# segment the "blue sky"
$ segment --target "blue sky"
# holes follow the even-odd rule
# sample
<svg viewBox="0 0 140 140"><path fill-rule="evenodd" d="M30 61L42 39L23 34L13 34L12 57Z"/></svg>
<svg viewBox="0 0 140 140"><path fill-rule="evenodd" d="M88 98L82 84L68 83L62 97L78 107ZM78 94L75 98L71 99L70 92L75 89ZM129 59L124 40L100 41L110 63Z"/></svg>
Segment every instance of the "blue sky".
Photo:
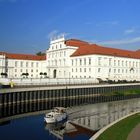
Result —
<svg viewBox="0 0 140 140"><path fill-rule="evenodd" d="M49 44L49 38L59 35L64 33L67 39L73 38L78 39L84 40L89 42L111 47L126 49L131 50L135 50L140 49L140 5L140 0L0 0L0 51L3 51L15 53L29 53L33 54L39 51L44 51L48 48Z"/></svg>

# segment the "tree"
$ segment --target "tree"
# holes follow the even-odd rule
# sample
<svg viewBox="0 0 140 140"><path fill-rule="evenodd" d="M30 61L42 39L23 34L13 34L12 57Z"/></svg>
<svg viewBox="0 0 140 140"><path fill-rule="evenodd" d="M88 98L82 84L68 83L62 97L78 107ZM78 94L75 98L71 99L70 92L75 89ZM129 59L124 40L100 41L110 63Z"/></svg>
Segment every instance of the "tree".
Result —
<svg viewBox="0 0 140 140"><path fill-rule="evenodd" d="M40 72L40 75L42 79L43 72Z"/></svg>
<svg viewBox="0 0 140 140"><path fill-rule="evenodd" d="M2 71L1 76L4 77L2 76L6 77L9 75L7 73L3 73Z"/></svg>
<svg viewBox="0 0 140 140"><path fill-rule="evenodd" d="M24 75L25 77L25 73L23 73L20 75L24 77L23 78L25 78Z"/></svg>
<svg viewBox="0 0 140 140"><path fill-rule="evenodd" d="M26 78L28 78L29 74L30 73L24 73L26 74Z"/></svg>
<svg viewBox="0 0 140 140"><path fill-rule="evenodd" d="M47 73L45 71L44 73L44 77L46 78L47 77Z"/></svg>
<svg viewBox="0 0 140 140"><path fill-rule="evenodd" d="M40 51L35 54L38 56L42 56L47 55L43 52Z"/></svg>
<svg viewBox="0 0 140 140"><path fill-rule="evenodd" d="M26 76L27 79L29 75L29 73L22 73L21 77L22 75L24 79ZM24 77L24 76L25 76L25 77Z"/></svg>

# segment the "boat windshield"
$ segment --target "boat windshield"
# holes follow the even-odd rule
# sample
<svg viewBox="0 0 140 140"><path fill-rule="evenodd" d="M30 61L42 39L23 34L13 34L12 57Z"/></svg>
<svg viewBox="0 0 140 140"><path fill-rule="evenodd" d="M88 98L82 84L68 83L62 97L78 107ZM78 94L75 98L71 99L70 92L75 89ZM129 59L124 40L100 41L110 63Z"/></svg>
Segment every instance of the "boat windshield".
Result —
<svg viewBox="0 0 140 140"><path fill-rule="evenodd" d="M54 116L50 114L45 116L47 117L45 118L52 118Z"/></svg>
<svg viewBox="0 0 140 140"><path fill-rule="evenodd" d="M53 112L54 110L54 112L65 113L65 109L63 108L54 108Z"/></svg>

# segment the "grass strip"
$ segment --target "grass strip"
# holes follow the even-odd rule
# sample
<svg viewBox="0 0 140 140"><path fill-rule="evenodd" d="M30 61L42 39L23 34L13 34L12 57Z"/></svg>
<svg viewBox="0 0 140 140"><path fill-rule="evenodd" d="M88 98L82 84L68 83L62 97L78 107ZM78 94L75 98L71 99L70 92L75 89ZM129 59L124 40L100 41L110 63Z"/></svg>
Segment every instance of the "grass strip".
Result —
<svg viewBox="0 0 140 140"><path fill-rule="evenodd" d="M136 125L140 123L140 114L136 114L134 115L122 120L119 122L115 124L102 133L96 140L127 140L127 138L129 134Z"/></svg>

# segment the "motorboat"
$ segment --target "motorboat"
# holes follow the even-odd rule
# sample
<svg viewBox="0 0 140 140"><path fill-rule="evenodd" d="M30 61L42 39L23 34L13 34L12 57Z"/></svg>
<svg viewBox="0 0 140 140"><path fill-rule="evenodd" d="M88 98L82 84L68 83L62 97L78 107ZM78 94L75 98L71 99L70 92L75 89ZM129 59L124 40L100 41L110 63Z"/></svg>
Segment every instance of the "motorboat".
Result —
<svg viewBox="0 0 140 140"><path fill-rule="evenodd" d="M45 115L44 119L46 123L53 123L60 122L66 119L67 119L67 115L66 108L62 107L55 107L52 111L46 114Z"/></svg>

